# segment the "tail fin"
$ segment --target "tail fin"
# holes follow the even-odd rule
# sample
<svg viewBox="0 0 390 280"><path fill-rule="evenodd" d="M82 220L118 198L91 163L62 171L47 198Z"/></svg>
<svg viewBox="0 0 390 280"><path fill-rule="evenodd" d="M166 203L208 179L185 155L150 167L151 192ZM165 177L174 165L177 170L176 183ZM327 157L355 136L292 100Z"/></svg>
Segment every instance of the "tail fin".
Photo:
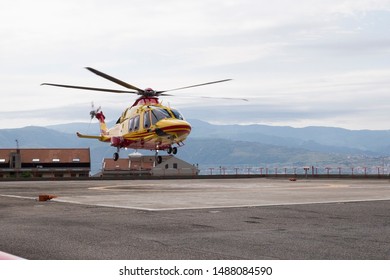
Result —
<svg viewBox="0 0 390 280"><path fill-rule="evenodd" d="M110 142L111 138L108 131L107 126L105 122L105 117L103 113L104 112L99 112L100 110L100 106L99 109L90 111L91 119L95 116L97 120L98 119L100 126L100 136L90 135L80 134L82 133L77 132L77 136L81 138L96 139L97 139L104 142Z"/></svg>
<svg viewBox="0 0 390 280"><path fill-rule="evenodd" d="M105 117L103 113L104 112L99 112L95 114L95 116L99 121L100 126L100 130L101 136L106 135L108 135L108 131L107 126L105 122Z"/></svg>

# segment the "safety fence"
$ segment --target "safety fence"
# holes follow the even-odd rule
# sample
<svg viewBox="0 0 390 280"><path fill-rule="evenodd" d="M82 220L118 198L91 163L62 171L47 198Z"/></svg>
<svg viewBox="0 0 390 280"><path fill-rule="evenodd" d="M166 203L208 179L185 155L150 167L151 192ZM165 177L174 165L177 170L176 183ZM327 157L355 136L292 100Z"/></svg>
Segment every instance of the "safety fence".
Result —
<svg viewBox="0 0 390 280"><path fill-rule="evenodd" d="M206 167L200 168L200 175L231 175L250 175L266 177L296 176L310 177L319 176L323 177L330 176L328 177L342 176L371 177L375 176L380 177L389 177L389 167L385 166L363 167L358 166L356 167L319 167L315 166L293 167L228 167L220 166L218 167Z"/></svg>

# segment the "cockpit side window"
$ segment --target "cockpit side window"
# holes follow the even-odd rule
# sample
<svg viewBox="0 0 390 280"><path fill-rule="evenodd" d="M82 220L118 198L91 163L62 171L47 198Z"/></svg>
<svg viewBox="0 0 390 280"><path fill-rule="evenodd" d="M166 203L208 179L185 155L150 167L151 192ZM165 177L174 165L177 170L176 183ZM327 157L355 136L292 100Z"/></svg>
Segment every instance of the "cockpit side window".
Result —
<svg viewBox="0 0 390 280"><path fill-rule="evenodd" d="M183 120L184 120L184 118L182 114L177 110L175 109L171 109L171 111L176 119Z"/></svg>

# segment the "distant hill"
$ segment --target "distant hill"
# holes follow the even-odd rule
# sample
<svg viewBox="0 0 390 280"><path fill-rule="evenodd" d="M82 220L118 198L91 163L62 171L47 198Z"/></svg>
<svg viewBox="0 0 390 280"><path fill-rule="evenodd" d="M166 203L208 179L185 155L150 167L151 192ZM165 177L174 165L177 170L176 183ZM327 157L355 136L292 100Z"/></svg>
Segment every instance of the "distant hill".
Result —
<svg viewBox="0 0 390 280"><path fill-rule="evenodd" d="M77 139L71 135L58 132L58 131L42 127L28 126L28 127L13 129L0 129L0 148L6 148L15 147L16 144L15 141L17 138L22 148L23 147L30 148L37 148L44 147L42 148L61 147L79 147L83 144L78 141L76 141Z"/></svg>
<svg viewBox="0 0 390 280"><path fill-rule="evenodd" d="M257 142L288 147L303 148L308 150L324 152L349 153L353 154L360 153L364 153L370 155L390 155L390 130L349 130L340 128L328 127L314 127L296 128L285 126L247 125L214 125L198 120L191 120L193 128L191 136L202 138L219 138L253 142Z"/></svg>
<svg viewBox="0 0 390 280"><path fill-rule="evenodd" d="M313 127L299 128L257 125L214 125L198 120L189 120L193 128L190 136L185 143L179 150L178 156L191 163L202 165L227 166L239 165L258 166L262 165L273 166L304 166L308 165L325 166L366 166L382 164L385 159L390 156L390 131L358 130L350 130L327 127ZM99 129L96 123L72 123L45 127L37 127L33 126L16 129L0 129L0 148L16 147L15 138L19 141L20 147L31 148L43 147L47 148L90 147L93 173L97 172L101 167L103 157L111 157L115 149L106 144L92 140L76 138L75 132L79 131L84 133L97 134ZM132 152L123 150L120 155L123 157ZM153 152L145 152L149 155Z"/></svg>
<svg viewBox="0 0 390 280"><path fill-rule="evenodd" d="M390 130L350 130L332 127L314 127L296 128L285 126L251 125L215 125L199 120L189 120L192 126L192 130L190 138L204 138L208 139L213 138L253 142L289 147L300 148L308 150L329 153L358 154L365 154L373 156L390 155ZM98 133L98 127L95 121L91 124L85 123L76 123L48 126L47 128L59 131L73 134L78 131L92 133ZM115 122L110 122L108 126L113 126Z"/></svg>

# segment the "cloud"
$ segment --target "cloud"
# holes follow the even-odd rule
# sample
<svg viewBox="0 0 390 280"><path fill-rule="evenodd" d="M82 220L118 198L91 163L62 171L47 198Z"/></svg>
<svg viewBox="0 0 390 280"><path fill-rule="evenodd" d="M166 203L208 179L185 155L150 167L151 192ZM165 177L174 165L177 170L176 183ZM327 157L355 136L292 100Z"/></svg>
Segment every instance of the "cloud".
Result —
<svg viewBox="0 0 390 280"><path fill-rule="evenodd" d="M375 0L313 1L306 0L292 1L283 0L267 1L244 0L178 1L119 0L112 2L98 0L74 1L45 0L29 1L17 1L3 0L0 9L0 78L3 107L0 111L0 126L16 125L73 120L75 115L57 115L58 108L71 109L93 101L119 112L130 104L134 97L107 95L38 86L43 82L48 82L114 88L120 87L83 70L84 66L91 66L142 88L166 89L232 77L234 81L224 84L178 92L177 96L194 95L236 96L250 98L252 106L228 103L220 101L212 103L239 114L247 111L246 122L266 122L270 124L290 124L314 123L328 125L337 123L337 119L348 116L345 126L369 129L375 121L377 128L387 128L385 97L389 71L390 39L388 28L390 21L390 1ZM184 109L201 104L210 109L206 100L167 98L166 102ZM218 120L235 122L234 116L221 113ZM353 123L354 116L363 112L368 119ZM18 117L24 114L29 118Z"/></svg>

